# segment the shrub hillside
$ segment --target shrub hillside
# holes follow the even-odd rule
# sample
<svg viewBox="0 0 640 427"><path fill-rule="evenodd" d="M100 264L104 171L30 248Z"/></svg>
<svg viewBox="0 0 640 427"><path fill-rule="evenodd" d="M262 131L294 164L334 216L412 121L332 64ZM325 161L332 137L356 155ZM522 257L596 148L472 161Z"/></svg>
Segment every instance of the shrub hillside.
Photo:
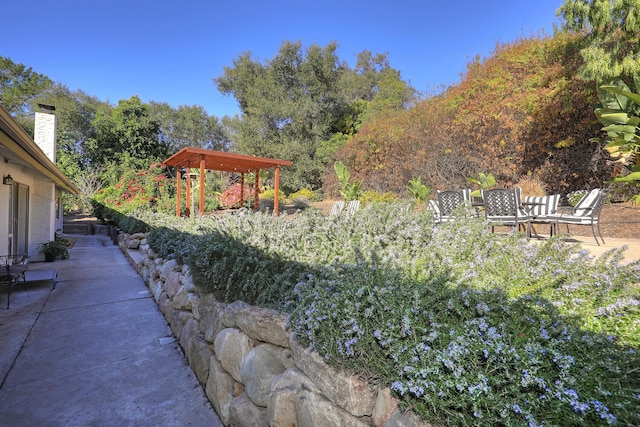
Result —
<svg viewBox="0 0 640 427"><path fill-rule="evenodd" d="M389 386L404 408L411 408L427 421L441 425L640 425L640 377L637 373L640 341L640 262L620 265L621 251L615 250L597 259L555 237L536 246L518 233L493 235L482 218L459 221L433 226L429 212L410 210L407 204L365 205L354 217L324 217L313 210L292 217L255 214L183 219L148 213L139 218L152 226L148 241L160 255L188 264L197 285L223 301L243 300L251 304L273 307L289 313L288 325L302 343L310 345L331 363L359 374L376 383Z"/></svg>
<svg viewBox="0 0 640 427"><path fill-rule="evenodd" d="M358 132L336 156L351 170L353 180L365 181L366 189L404 194L406 182L419 175L434 191L465 186L464 177L477 176L479 172L493 173L500 186L511 186L522 176L534 174L550 192L566 194L570 191L598 187L611 176L612 167L608 162L609 156L601 144L589 141L601 133L601 126L593 112L598 102L596 85L579 79L576 72L582 61L579 53L582 39L562 34L552 36L533 37L498 46L490 57L476 60L469 64L460 83L424 100L406 111L387 111L363 124ZM334 194L337 184L329 171L324 178L326 194Z"/></svg>

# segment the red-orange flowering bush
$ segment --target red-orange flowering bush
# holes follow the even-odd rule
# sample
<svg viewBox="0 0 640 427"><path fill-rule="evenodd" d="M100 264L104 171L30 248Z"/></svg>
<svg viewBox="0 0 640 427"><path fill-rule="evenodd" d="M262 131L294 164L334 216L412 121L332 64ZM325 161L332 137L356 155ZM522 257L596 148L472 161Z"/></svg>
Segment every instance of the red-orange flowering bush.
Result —
<svg viewBox="0 0 640 427"><path fill-rule="evenodd" d="M123 175L117 183L100 191L95 197L95 201L107 207L124 213L131 212L141 208L162 212L172 212L175 206L174 191L173 183L163 174L164 169L157 165L152 165L148 170L138 171L131 171Z"/></svg>
<svg viewBox="0 0 640 427"><path fill-rule="evenodd" d="M236 183L222 193L219 197L222 205L227 208L241 207L241 185ZM243 202L250 200L251 194L251 189L245 185L243 195Z"/></svg>

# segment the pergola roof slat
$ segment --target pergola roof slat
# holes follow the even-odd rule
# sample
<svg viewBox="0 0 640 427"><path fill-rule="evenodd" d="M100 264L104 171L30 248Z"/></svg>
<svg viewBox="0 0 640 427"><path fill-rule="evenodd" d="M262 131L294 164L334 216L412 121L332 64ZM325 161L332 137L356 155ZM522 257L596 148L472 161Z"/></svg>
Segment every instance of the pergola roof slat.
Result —
<svg viewBox="0 0 640 427"><path fill-rule="evenodd" d="M174 166L198 168L203 157L206 169L228 172L247 173L259 170L283 166L291 166L292 162L290 161L266 158L197 148L184 148L166 160L162 163L168 166Z"/></svg>

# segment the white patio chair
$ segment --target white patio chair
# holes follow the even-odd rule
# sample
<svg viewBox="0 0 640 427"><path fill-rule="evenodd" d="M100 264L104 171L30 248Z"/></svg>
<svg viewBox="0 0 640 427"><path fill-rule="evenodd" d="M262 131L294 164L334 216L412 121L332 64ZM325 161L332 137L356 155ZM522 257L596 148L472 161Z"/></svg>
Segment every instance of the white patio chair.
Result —
<svg viewBox="0 0 640 427"><path fill-rule="evenodd" d="M428 201L427 210L433 211L432 218L435 223L439 223L440 221L440 210L438 202L438 200L432 199Z"/></svg>
<svg viewBox="0 0 640 427"><path fill-rule="evenodd" d="M558 224L566 224L567 228L567 234L569 234L569 224L591 226L592 233L599 247L600 243L596 234L596 228L603 245L605 243L600 230L599 218L606 198L606 192L601 189L593 189L578 202L571 212L567 213L557 213L548 215L548 220L552 222L557 231Z"/></svg>
<svg viewBox="0 0 640 427"><path fill-rule="evenodd" d="M523 209L520 198L521 191L518 187L508 189L500 189L482 190L483 206L486 218L490 223L493 232L496 225L512 226L518 229L522 226L526 226L526 236L530 237L530 226L531 216Z"/></svg>
<svg viewBox="0 0 640 427"><path fill-rule="evenodd" d="M334 216L340 214L343 210L345 206L345 202L343 201L335 201L332 206L332 208L330 212L330 216Z"/></svg>
<svg viewBox="0 0 640 427"><path fill-rule="evenodd" d="M355 214L359 208L360 206L360 201L358 200L352 200L354 201L350 201L347 206L347 216L351 216Z"/></svg>
<svg viewBox="0 0 640 427"><path fill-rule="evenodd" d="M526 211L531 217L531 224L548 224L550 227L550 235L553 235L553 221L549 220L549 215L557 213L557 211L560 198L560 194L553 194L555 195L543 196L526 196L523 204Z"/></svg>

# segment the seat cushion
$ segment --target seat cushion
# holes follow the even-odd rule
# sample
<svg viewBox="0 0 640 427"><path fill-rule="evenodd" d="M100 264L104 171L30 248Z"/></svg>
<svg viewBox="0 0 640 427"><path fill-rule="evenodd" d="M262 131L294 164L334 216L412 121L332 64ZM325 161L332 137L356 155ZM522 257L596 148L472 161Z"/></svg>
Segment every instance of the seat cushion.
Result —
<svg viewBox="0 0 640 427"><path fill-rule="evenodd" d="M571 224L581 224L586 225L595 224L599 223L597 218L593 218L589 216L579 216L563 214L555 214L553 215L549 215L547 218L549 222L553 222Z"/></svg>
<svg viewBox="0 0 640 427"><path fill-rule="evenodd" d="M549 215L556 213L560 198L560 193L548 196L527 196L525 199L525 203L533 203L527 209L533 221L543 222L547 222Z"/></svg>

